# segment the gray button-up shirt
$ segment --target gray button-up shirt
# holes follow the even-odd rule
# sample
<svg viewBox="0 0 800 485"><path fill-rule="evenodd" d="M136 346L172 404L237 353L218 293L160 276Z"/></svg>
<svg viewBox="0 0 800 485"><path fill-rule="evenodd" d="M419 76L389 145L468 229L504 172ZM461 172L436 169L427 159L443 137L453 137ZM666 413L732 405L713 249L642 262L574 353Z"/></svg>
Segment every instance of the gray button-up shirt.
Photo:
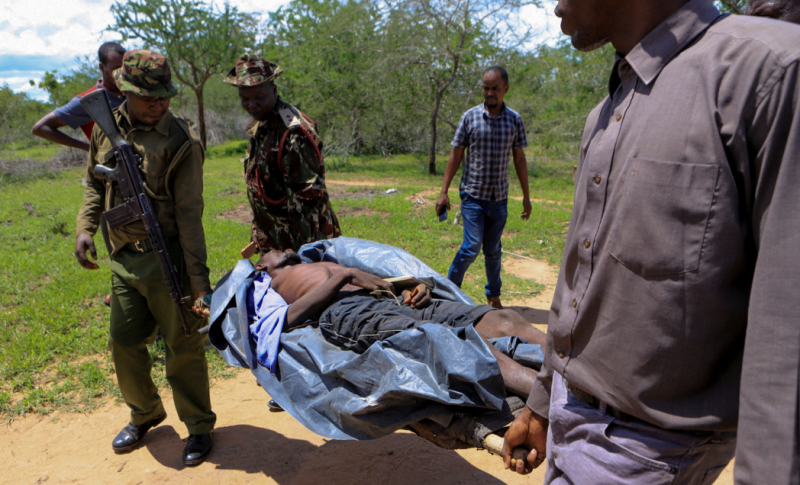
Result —
<svg viewBox="0 0 800 485"><path fill-rule="evenodd" d="M736 430L742 378L740 444L763 456L769 445L769 468L774 471L797 461L798 380L800 363L800 87L797 82L800 53L800 27L764 19L720 15L711 0L692 0L647 36L623 59L618 59L608 87L611 94L588 117L580 153L573 212L549 322L545 364L527 403L536 413L547 417L552 371L618 409L666 429ZM751 483L785 483L760 477Z"/></svg>

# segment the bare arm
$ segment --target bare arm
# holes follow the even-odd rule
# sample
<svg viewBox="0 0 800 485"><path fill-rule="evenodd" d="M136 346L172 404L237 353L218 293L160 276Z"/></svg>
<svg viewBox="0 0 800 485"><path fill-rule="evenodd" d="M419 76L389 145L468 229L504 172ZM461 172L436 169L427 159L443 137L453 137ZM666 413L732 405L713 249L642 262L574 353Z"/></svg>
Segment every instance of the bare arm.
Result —
<svg viewBox="0 0 800 485"><path fill-rule="evenodd" d="M523 192L523 207L522 220L528 220L532 209L530 201L528 180L527 163L525 155L522 148L515 148L513 151L514 166Z"/></svg>
<svg viewBox="0 0 800 485"><path fill-rule="evenodd" d="M46 115L36 123L32 129L33 134L40 137L68 147L78 148L85 151L89 151L89 144L71 137L58 129L67 125L52 112Z"/></svg>
<svg viewBox="0 0 800 485"><path fill-rule="evenodd" d="M464 147L454 147L451 153L445 170L442 187L441 191L436 203L436 211L437 215L441 214L445 207L449 209L450 205L448 194L449 188L460 166L463 159L464 151ZM526 183L526 191L527 189L527 181ZM526 182L527 180L527 173L526 175Z"/></svg>

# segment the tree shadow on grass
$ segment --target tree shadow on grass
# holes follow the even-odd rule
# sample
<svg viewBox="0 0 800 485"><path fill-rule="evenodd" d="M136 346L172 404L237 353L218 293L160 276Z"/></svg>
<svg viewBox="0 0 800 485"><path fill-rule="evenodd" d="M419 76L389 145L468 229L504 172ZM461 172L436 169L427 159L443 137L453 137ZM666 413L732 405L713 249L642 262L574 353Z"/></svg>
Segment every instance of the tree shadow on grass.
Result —
<svg viewBox="0 0 800 485"><path fill-rule="evenodd" d="M381 439L369 441L328 441L319 446L301 439L293 439L271 430L248 425L234 425L214 430L214 448L203 466L213 465L219 470L237 470L270 478L281 484L396 484L502 484L503 482L472 465L455 452L438 448L432 444L410 433L395 433ZM184 443L171 425L153 429L146 438L146 448L163 466L178 470L183 469L182 454Z"/></svg>

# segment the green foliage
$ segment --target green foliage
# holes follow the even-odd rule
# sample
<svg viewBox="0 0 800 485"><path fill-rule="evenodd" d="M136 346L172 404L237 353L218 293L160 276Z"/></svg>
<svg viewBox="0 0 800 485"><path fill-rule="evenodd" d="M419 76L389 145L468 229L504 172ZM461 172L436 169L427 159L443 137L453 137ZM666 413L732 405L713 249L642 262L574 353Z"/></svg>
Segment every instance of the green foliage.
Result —
<svg viewBox="0 0 800 485"><path fill-rule="evenodd" d="M57 70L46 72L42 80L39 82L38 87L43 89L47 92L50 99L50 103L54 106L60 107L68 103L72 98L94 86L101 77L97 62L93 62L92 58L88 55L78 59L78 66L69 70L61 76Z"/></svg>
<svg viewBox="0 0 800 485"><path fill-rule="evenodd" d="M542 46L533 53L512 53L505 62L510 66L510 91L505 101L522 115L526 127L528 140L537 161L567 159L576 163L586 115L608 94L607 85L614 59L614 49L610 44L589 53L577 51L570 45L568 40L564 40L555 47Z"/></svg>
<svg viewBox="0 0 800 485"><path fill-rule="evenodd" d="M192 90L196 98L199 133L204 145L207 139L203 93L205 84L212 76L221 72L239 55L241 47L254 45L258 19L254 15L243 13L226 3L221 9L198 0L132 0L115 3L111 8L115 23L107 29L121 33L124 39L139 39L148 47L159 51L167 56L173 73L182 84Z"/></svg>
<svg viewBox="0 0 800 485"><path fill-rule="evenodd" d="M36 143L37 138L31 134L31 130L36 121L49 112L51 107L44 103L32 99L23 93L14 93L7 85L0 86L0 160L13 156L5 152L30 146Z"/></svg>
<svg viewBox="0 0 800 485"><path fill-rule="evenodd" d="M743 14L746 8L747 0L720 0L716 2L718 7L721 11L730 13L739 14Z"/></svg>
<svg viewBox="0 0 800 485"><path fill-rule="evenodd" d="M207 157L212 158L242 156L246 153L248 142L246 141L230 141L225 143L211 147L206 151Z"/></svg>

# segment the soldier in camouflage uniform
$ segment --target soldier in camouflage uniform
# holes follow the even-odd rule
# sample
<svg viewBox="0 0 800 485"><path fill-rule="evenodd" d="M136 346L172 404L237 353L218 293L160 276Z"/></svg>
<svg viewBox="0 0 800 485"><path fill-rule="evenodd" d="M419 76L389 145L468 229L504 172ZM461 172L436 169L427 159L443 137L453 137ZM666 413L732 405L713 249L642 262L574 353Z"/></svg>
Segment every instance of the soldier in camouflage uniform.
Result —
<svg viewBox="0 0 800 485"><path fill-rule="evenodd" d="M112 289L109 344L121 393L131 410L131 421L112 442L114 453L127 453L140 445L146 433L166 418L163 404L150 374L152 361L146 344L160 328L166 347L166 375L173 392L173 398L178 414L190 432L182 457L187 466L199 465L211 450L211 434L216 418L211 408L207 363L204 348L206 336L197 331L207 323L203 303L210 303L211 291L202 216L204 206L202 197L204 149L197 135L187 124L169 111L169 98L177 94L166 58L161 54L147 50L134 50L124 54L122 67L115 72L115 80L127 99L113 113L120 134L142 159L140 168L172 260L181 276L184 295L193 295L196 307L179 309L173 304L147 232L140 220L112 230L106 226L112 273ZM98 265L87 258L87 251L97 260L93 237L103 220L100 215L122 203L116 183L95 178L93 169L98 163L114 169L115 162L112 144L96 125L91 136L84 199L77 221L75 256L84 268L97 270ZM180 312L183 312L193 335L185 336Z"/></svg>
<svg viewBox="0 0 800 485"><path fill-rule="evenodd" d="M324 179L324 163L321 153L322 143L317 133L315 122L279 97L274 81L283 71L280 67L261 58L258 53L242 55L228 74L224 82L238 87L242 106L254 119L248 130L251 136L244 161L244 167L248 197L254 216L251 233L251 243L241 254L248 258L256 251L264 253L274 249L282 250L291 249L296 250L305 243L341 236L341 230L330 203Z"/></svg>

